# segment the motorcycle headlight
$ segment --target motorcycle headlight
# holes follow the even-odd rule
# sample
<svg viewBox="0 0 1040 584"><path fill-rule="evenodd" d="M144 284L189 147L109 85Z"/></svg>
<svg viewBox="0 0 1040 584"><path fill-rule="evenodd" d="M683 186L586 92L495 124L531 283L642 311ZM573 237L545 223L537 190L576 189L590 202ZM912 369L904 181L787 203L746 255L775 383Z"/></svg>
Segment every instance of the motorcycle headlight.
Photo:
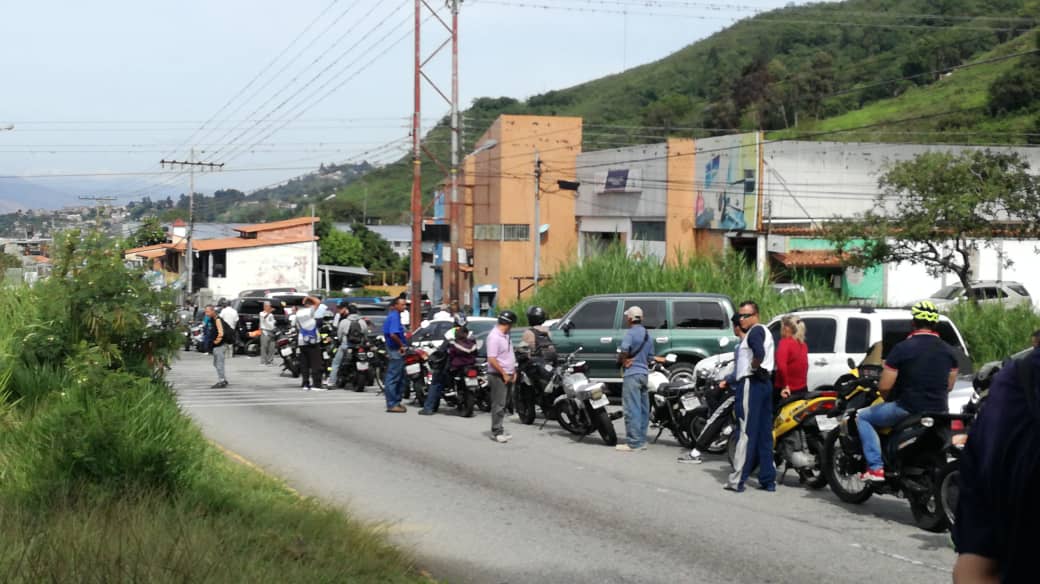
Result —
<svg viewBox="0 0 1040 584"><path fill-rule="evenodd" d="M369 359L370 358L374 357L374 353L370 351L366 353L366 355Z"/></svg>
<svg viewBox="0 0 1040 584"><path fill-rule="evenodd" d="M596 389L592 391L591 391L590 395L593 400L598 400L602 398L603 397L603 393L602 389Z"/></svg>
<svg viewBox="0 0 1040 584"><path fill-rule="evenodd" d="M929 428L933 427L935 422L934 418L930 417L924 417L919 421L923 427Z"/></svg>

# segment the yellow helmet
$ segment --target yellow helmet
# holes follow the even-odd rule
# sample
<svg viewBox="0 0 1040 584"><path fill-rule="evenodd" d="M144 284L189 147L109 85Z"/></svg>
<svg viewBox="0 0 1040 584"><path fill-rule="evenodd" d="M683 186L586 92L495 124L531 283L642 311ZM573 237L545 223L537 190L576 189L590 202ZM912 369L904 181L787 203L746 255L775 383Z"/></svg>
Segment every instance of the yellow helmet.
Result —
<svg viewBox="0 0 1040 584"><path fill-rule="evenodd" d="M913 305L911 309L912 319L935 323L939 321L939 311L935 304L931 301L923 300Z"/></svg>

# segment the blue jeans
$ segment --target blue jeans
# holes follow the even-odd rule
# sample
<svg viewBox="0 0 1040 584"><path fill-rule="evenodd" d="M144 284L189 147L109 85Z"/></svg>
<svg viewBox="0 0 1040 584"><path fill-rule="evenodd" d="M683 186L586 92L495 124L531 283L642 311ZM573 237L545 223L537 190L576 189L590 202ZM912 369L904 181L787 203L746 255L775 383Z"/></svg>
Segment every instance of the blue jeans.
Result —
<svg viewBox="0 0 1040 584"><path fill-rule="evenodd" d="M434 372L423 407L423 411L434 412L439 408L443 387L452 380L446 363L439 371Z"/></svg>
<svg viewBox="0 0 1040 584"><path fill-rule="evenodd" d="M384 382L384 393L388 409L400 405L403 392L404 380L404 358L395 348L388 350L388 362Z"/></svg>
<svg viewBox="0 0 1040 584"><path fill-rule="evenodd" d="M329 376L327 381L330 386L335 386L338 382L339 369L345 356L350 350L349 344L344 340L340 345L334 357L331 366Z"/></svg>
<svg viewBox="0 0 1040 584"><path fill-rule="evenodd" d="M879 436L875 428L877 427L884 428L893 426L911 414L894 402L888 402L859 410L857 414L857 426L868 468L874 470L882 469L884 465Z"/></svg>
<svg viewBox="0 0 1040 584"><path fill-rule="evenodd" d="M644 374L624 376L622 390L622 403L625 421L626 439L628 446L634 449L644 447L647 442L647 433L649 424L650 408L647 384L648 376Z"/></svg>

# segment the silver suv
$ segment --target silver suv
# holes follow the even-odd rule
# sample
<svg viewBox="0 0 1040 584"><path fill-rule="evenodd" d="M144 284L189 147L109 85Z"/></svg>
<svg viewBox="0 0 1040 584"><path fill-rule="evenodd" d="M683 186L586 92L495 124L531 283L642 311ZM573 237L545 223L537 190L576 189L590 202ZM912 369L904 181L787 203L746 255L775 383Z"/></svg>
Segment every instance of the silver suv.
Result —
<svg viewBox="0 0 1040 584"><path fill-rule="evenodd" d="M958 283L946 286L934 293L927 299L934 302L939 309L951 309L955 304L968 300L969 293L975 296L981 303L1001 303L1008 307L1013 307L1023 304L1032 306L1032 301L1029 291L1019 282L985 281L972 281L967 293L962 285Z"/></svg>

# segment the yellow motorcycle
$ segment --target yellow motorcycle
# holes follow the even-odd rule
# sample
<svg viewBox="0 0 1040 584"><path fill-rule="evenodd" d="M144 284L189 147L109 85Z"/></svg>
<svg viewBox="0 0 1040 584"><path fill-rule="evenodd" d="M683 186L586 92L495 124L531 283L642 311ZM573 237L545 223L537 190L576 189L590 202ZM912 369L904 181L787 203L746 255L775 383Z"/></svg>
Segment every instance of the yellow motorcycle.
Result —
<svg viewBox="0 0 1040 584"><path fill-rule="evenodd" d="M782 483L787 471L794 470L799 478L799 482L813 489L825 487L827 482L821 467L823 449L826 435L838 425L837 419L827 416L834 408L837 402L838 392L830 391L815 392L803 391L794 393L779 403L775 408L773 429L774 463L779 471L782 467L783 471L778 482ZM740 433L734 432L730 437L727 450L731 467Z"/></svg>

